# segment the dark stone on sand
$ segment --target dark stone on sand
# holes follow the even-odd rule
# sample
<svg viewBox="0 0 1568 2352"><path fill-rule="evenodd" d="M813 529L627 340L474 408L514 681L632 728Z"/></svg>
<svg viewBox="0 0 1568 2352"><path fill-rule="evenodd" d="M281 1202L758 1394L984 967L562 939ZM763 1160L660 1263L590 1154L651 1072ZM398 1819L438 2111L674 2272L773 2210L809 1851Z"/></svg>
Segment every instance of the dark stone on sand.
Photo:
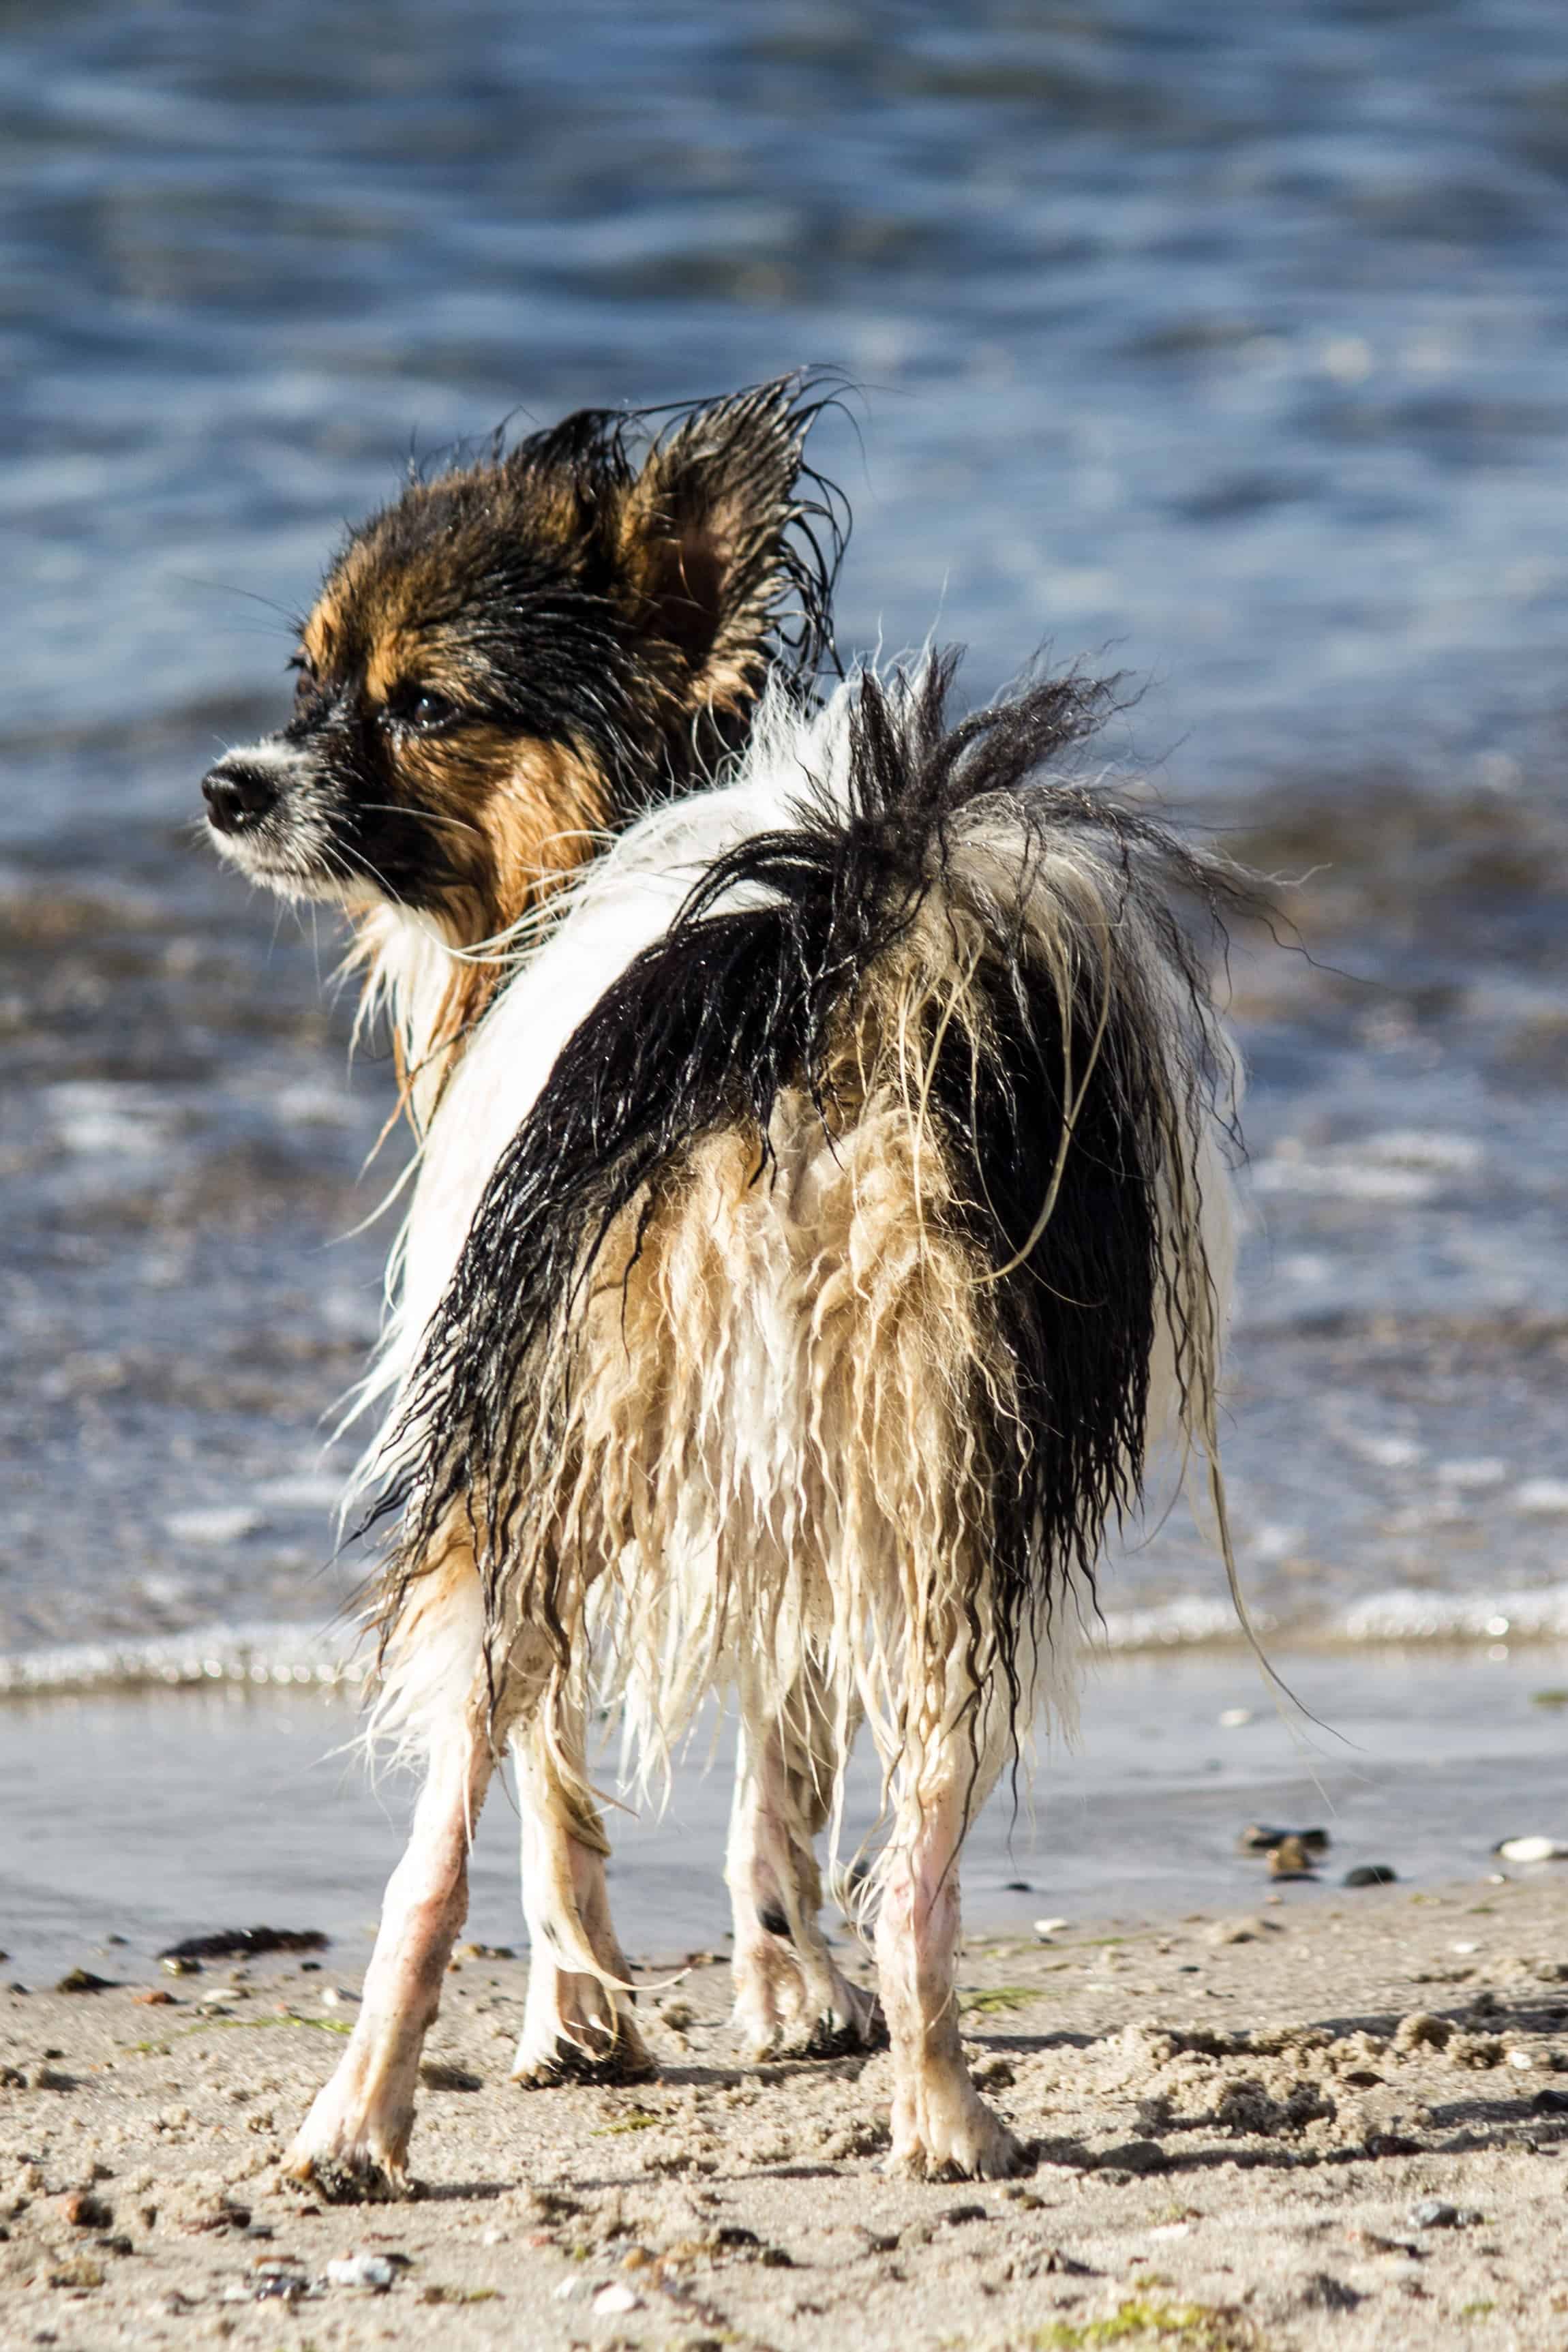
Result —
<svg viewBox="0 0 1568 2352"><path fill-rule="evenodd" d="M1061 2248L1055 2248L1048 2252L1043 2266L1047 2273L1079 2277L1097 2277L1104 2274L1089 2265L1072 2256Z"/></svg>
<svg viewBox="0 0 1568 2352"><path fill-rule="evenodd" d="M1568 2093L1550 2088L1543 2088L1533 2096L1530 2104L1531 2113L1546 2116L1568 2116Z"/></svg>
<svg viewBox="0 0 1568 2352"><path fill-rule="evenodd" d="M1004 1883L1003 1891L1034 1894L1035 1890L1029 1882L1015 1880Z"/></svg>
<svg viewBox="0 0 1568 2352"><path fill-rule="evenodd" d="M1482 2215L1475 2210L1458 2207L1435 2197L1420 2200L1408 2213L1406 2226L1416 2230L1450 2229L1472 2226L1483 2220Z"/></svg>
<svg viewBox="0 0 1568 2352"><path fill-rule="evenodd" d="M1081 2170L1092 2169L1099 2160L1082 2140L1062 2137L1039 2137L1027 2143L1027 2154L1036 2165L1060 2166Z"/></svg>
<svg viewBox="0 0 1568 2352"><path fill-rule="evenodd" d="M1310 2309L1339 2313L1352 2311L1364 2298L1363 2294L1326 2273L1318 2273L1307 2281L1301 2295L1302 2305Z"/></svg>
<svg viewBox="0 0 1568 2352"><path fill-rule="evenodd" d="M1375 2130L1368 2134L1364 2144L1365 2153L1371 2158L1381 2158L1415 2155L1422 2152L1422 2142L1397 2132Z"/></svg>
<svg viewBox="0 0 1568 2352"><path fill-rule="evenodd" d="M114 1980L105 1979L80 1967L73 1969L58 1981L55 1989L58 1993L67 1994L96 1993L114 1988Z"/></svg>
<svg viewBox="0 0 1568 2352"><path fill-rule="evenodd" d="M481 2076L459 2066L437 2060L425 2060L419 2067L419 2082L426 2089L459 2092L477 2092L484 2087Z"/></svg>
<svg viewBox="0 0 1568 2352"><path fill-rule="evenodd" d="M1244 1829L1238 1841L1239 1850L1245 1853L1271 1853L1288 1839L1296 1839L1309 1853L1321 1854L1329 1850L1330 1834L1321 1828L1297 1830L1253 1822Z"/></svg>
<svg viewBox="0 0 1568 2352"><path fill-rule="evenodd" d="M1342 1884L1348 1888L1356 1888L1394 1884L1397 1882L1397 1873L1392 1866L1382 1864L1364 1864L1355 1866L1345 1873Z"/></svg>
<svg viewBox="0 0 1568 2352"><path fill-rule="evenodd" d="M306 1953L325 1950L330 1939L323 1931L275 1929L265 1926L246 1929L224 1930L186 1937L156 1956L163 1962L195 1961L256 1957L274 1953Z"/></svg>
<svg viewBox="0 0 1568 2352"><path fill-rule="evenodd" d="M1152 2174L1166 2169L1170 2160L1165 2150L1155 2141L1144 2138L1128 2141L1100 2152L1096 2168L1102 2171L1118 2170L1131 2176Z"/></svg>
<svg viewBox="0 0 1568 2352"><path fill-rule="evenodd" d="M942 2218L948 2225L957 2225L988 2220L988 2210L981 2203L964 2203L947 2208Z"/></svg>
<svg viewBox="0 0 1568 2352"><path fill-rule="evenodd" d="M112 2209L92 2191L84 2189L70 2195L65 2205L65 2220L73 2227L84 2229L107 2229L113 2221Z"/></svg>

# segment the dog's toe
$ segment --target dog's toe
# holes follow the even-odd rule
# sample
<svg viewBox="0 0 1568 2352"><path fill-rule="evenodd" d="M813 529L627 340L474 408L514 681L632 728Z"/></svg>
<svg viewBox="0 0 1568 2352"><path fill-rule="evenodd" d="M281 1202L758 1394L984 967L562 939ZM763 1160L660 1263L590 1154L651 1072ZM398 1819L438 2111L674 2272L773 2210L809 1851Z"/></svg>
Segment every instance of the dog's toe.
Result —
<svg viewBox="0 0 1568 2352"><path fill-rule="evenodd" d="M389 2163L362 2149L341 2152L302 2152L286 2161L282 2176L286 2187L318 2196L323 2202L333 2204L372 2204L406 2201L418 2195L418 2189L404 2167Z"/></svg>

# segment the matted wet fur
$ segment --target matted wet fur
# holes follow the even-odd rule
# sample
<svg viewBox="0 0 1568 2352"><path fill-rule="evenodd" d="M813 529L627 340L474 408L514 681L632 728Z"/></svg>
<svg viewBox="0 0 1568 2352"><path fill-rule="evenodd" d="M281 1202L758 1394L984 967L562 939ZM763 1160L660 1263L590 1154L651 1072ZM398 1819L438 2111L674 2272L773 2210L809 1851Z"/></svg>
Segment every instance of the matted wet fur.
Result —
<svg viewBox="0 0 1568 2352"><path fill-rule="evenodd" d="M616 2069L644 2063L603 1887L604 1832L588 1783L583 1726L588 1706L619 1696L645 1764L658 1762L711 1691L738 1699L743 1764L730 1867L737 1914L737 2014L753 2045L871 2040L880 2021L832 1963L816 1921L812 1835L836 1812L851 1738L864 1719L883 1762L889 1832L870 1884L895 2087L892 2163L938 2175L1009 2171L1020 2152L967 2080L953 2010L958 1853L969 1820L1041 1706L1071 1720L1075 1643L1106 1526L1136 1506L1151 1443L1172 1434L1209 1466L1232 1254L1224 1154L1233 1066L1210 1002L1200 944L1236 894L1230 874L1114 793L1050 772L1100 718L1104 693L1075 677L1050 679L950 729L948 660L910 679L857 677L818 714L775 692L732 786L647 816L603 861L491 1016L533 1052L510 1098L521 1118L457 1216L438 1168L421 1178L461 1245L445 1284L414 1283L378 1513L399 1523L383 1588L383 1724L436 1756L447 1809L403 1867L448 1895L438 1858L508 1743L527 1789L529 1922L549 1990L518 2059L527 2081L589 2050ZM329 2085L294 2149L300 2173L394 2186L403 2178L413 2095L401 2039L391 1956L344 2064L360 2091ZM421 1948L433 1984L444 1948L388 1899L387 1954Z"/></svg>

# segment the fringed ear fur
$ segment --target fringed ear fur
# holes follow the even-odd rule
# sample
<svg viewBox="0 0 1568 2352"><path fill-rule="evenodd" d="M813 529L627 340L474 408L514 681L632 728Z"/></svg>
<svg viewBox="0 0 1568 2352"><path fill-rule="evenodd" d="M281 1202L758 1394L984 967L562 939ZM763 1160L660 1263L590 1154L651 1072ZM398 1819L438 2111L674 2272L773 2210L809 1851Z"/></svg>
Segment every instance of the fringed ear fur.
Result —
<svg viewBox="0 0 1568 2352"><path fill-rule="evenodd" d="M801 401L798 379L784 379L722 400L689 414L655 442L624 499L619 524L622 570L640 599L639 623L646 635L673 648L681 659L690 707L726 709L744 705L757 691L781 598L790 587L805 588L799 555L788 542L790 529L806 511L796 498L805 436L819 404Z"/></svg>

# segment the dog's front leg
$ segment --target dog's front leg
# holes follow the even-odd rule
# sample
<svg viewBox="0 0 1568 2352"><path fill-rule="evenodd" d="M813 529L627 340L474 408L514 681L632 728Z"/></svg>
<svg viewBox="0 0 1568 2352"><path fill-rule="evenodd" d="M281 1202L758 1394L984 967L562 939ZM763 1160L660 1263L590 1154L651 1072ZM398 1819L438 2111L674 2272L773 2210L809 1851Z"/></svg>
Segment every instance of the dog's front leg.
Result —
<svg viewBox="0 0 1568 2352"><path fill-rule="evenodd" d="M459 1723L443 1727L431 1739L427 1776L416 1806L408 1845L388 1885L354 2032L338 2067L317 2097L285 2160L285 2172L333 2201L375 2200L410 2194L406 2161L422 2046L437 2011L447 1964L467 1912L468 1846L495 1762L478 1693Z"/></svg>
<svg viewBox="0 0 1568 2352"><path fill-rule="evenodd" d="M552 1741L537 1716L511 1731L521 1826L523 1901L531 1944L530 1970L522 2031L511 2078L531 2088L569 2081L624 2083L650 2079L658 2072L633 2020L626 1959L611 1918L605 1876L608 1844L598 1811L586 1797L584 1729L580 1708L566 1707Z"/></svg>

